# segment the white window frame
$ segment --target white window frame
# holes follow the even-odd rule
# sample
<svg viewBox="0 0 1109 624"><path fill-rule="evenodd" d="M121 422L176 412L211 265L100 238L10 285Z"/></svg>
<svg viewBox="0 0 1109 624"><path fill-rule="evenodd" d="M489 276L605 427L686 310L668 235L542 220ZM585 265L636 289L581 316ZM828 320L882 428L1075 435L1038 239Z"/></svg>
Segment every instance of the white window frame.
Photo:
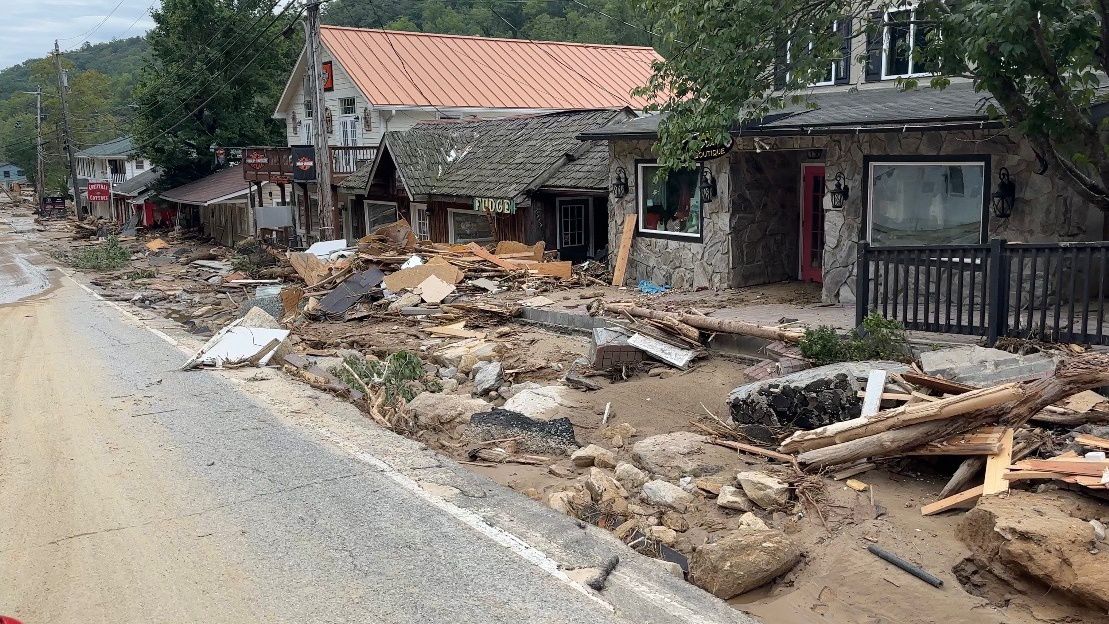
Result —
<svg viewBox="0 0 1109 624"><path fill-rule="evenodd" d="M339 106L341 116L353 116L357 115L357 106L355 97L351 96L352 97L344 97L338 98L338 108ZM350 112L344 112L345 104L348 100L350 104Z"/></svg>
<svg viewBox="0 0 1109 624"><path fill-rule="evenodd" d="M831 65L831 80L827 81L816 81L809 86L833 86L837 84L837 69L838 63L832 60ZM787 44L786 49L786 66L788 67L792 59L792 46ZM833 24L833 32L838 35L840 20L835 20ZM791 74L787 70L786 77L787 82L791 79ZM813 50L811 41L809 47L809 51Z"/></svg>
<svg viewBox="0 0 1109 624"><path fill-rule="evenodd" d="M448 209L447 217L449 242L452 244L463 244L471 242L488 242L493 240L493 236L486 238L459 240L456 238L453 213L477 214L487 218L489 216L484 213L472 210L462 209L454 209Z"/></svg>
<svg viewBox="0 0 1109 624"><path fill-rule="evenodd" d="M866 222L867 226L866 241L871 244L873 240L874 214L873 199L875 195L874 190L875 175L873 170L877 166L891 165L900 166L957 166L978 165L982 167L983 173L983 191L987 196L988 202L989 186L989 179L991 163L987 159L975 160L929 160L925 159L917 160L882 160L876 157L868 160L866 173L867 179L867 189ZM982 240L989 227L989 220L988 211L983 210L978 238Z"/></svg>
<svg viewBox="0 0 1109 624"><path fill-rule="evenodd" d="M430 241L430 221L426 203L416 203L414 202L410 204L410 212L411 226L415 235L419 240L426 241Z"/></svg>
<svg viewBox="0 0 1109 624"><path fill-rule="evenodd" d="M689 239L694 242L703 242L704 216L705 205L701 201L700 210L699 232L695 233L668 231L644 228L645 219L646 179L645 169L650 168L657 169L661 166L656 162L640 162L636 164L637 181L637 195L636 199L637 215L637 222L636 226L637 234L648 237ZM696 197L700 203L699 188Z"/></svg>
<svg viewBox="0 0 1109 624"><path fill-rule="evenodd" d="M144 159L136 159L134 162L134 169L137 171L141 171L145 169L145 164Z"/></svg>
<svg viewBox="0 0 1109 624"><path fill-rule="evenodd" d="M916 30L918 26L916 22L916 6L912 3L892 9L887 9L883 15L882 37L883 35L881 62L881 80L932 76L934 72L913 72L915 62L914 55L916 44ZM909 72L902 74L886 74L888 56L890 52L890 14L909 11L909 31L908 35L909 47Z"/></svg>

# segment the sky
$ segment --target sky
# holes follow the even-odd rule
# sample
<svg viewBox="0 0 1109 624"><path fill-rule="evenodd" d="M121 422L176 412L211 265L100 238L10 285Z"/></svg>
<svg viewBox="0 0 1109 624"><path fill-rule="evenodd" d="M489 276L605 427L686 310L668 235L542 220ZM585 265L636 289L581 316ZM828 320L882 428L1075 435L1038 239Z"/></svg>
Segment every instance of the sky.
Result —
<svg viewBox="0 0 1109 624"><path fill-rule="evenodd" d="M97 43L144 34L154 25L148 13L160 0L3 0L3 26L0 30L0 69L20 63L26 59L46 56L52 50L54 41L58 38L62 51L79 47L84 42Z"/></svg>

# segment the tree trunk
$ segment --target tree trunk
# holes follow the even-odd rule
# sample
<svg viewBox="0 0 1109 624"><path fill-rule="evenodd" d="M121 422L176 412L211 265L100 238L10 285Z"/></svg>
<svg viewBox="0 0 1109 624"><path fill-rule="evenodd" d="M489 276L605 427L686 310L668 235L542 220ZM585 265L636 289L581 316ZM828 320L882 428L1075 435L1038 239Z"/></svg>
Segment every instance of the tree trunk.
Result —
<svg viewBox="0 0 1109 624"><path fill-rule="evenodd" d="M894 455L953 434L962 433L987 424L994 424L1017 428L1045 407L1081 391L1109 385L1109 354L1088 353L1062 361L1052 376L1021 383L1021 398L963 414L961 418L938 420L907 426L801 453L797 458L802 465L822 467L839 465L870 457Z"/></svg>
<svg viewBox="0 0 1109 624"><path fill-rule="evenodd" d="M746 335L768 339L796 343L802 339L804 332L760 325L732 319L720 319L697 314L681 313L673 313L653 310L625 303L613 303L605 305L604 309L617 314L626 313L632 316L663 321L674 320L709 333L722 333Z"/></svg>

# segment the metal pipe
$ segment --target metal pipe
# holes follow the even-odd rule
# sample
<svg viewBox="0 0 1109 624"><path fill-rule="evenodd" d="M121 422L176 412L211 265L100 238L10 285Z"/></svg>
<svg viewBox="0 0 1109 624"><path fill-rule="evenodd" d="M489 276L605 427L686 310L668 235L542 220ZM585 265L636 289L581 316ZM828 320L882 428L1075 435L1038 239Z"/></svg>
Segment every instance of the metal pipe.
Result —
<svg viewBox="0 0 1109 624"><path fill-rule="evenodd" d="M877 556L901 569L933 586L938 588L943 586L943 580L925 571L921 568L882 548L876 545L868 545L868 551Z"/></svg>

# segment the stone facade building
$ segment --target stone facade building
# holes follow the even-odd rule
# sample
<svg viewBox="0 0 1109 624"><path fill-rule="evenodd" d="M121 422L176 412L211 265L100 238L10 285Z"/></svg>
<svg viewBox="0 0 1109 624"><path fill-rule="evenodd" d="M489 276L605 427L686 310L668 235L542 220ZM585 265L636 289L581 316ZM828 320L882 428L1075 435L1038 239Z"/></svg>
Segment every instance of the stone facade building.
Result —
<svg viewBox="0 0 1109 624"><path fill-rule="evenodd" d="M880 245L980 244L994 238L1023 242L1103 241L1105 214L1079 197L1059 171L1045 169L1028 142L985 115L982 95L963 82L941 90L856 89L814 92L806 103L733 131L733 144L708 155L693 173L671 173L666 181L656 180L653 149L660 117L642 117L618 126L583 133L582 137L610 142L612 180L628 179L627 194L610 196L610 247L616 249L626 213L638 215L628 275L678 287L732 288L794 279L821 282L823 299L831 304L855 302L855 272L859 241ZM1005 175L1016 185L1013 214L1001 219L991 211L994 192ZM848 192L840 205L831 200L837 183Z"/></svg>

